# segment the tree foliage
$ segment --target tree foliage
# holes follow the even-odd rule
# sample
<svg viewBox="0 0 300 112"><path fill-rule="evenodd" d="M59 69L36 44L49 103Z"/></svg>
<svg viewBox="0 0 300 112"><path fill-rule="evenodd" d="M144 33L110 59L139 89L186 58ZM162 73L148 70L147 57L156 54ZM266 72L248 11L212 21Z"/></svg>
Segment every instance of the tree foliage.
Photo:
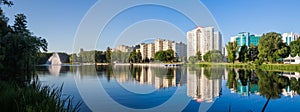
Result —
<svg viewBox="0 0 300 112"><path fill-rule="evenodd" d="M154 58L156 60L158 60L164 62L173 62L175 60L174 51L171 49L164 51L159 51L155 53Z"/></svg>
<svg viewBox="0 0 300 112"><path fill-rule="evenodd" d="M1 30L0 39L0 62L1 60L0 70L1 78L4 79L16 79L21 82L23 82L26 80L31 80L31 76L35 75L34 74L34 71L35 65L37 62L37 58L41 50L46 51L47 51L47 44L46 40L40 37L35 36L27 29L27 25L26 16L23 14L17 14L15 17L14 25L11 27L6 24L0 24L6 26L1 26ZM1 22L2 23L7 21L2 19ZM0 16L4 18L4 15ZM6 27L8 28L3 28Z"/></svg>
<svg viewBox="0 0 300 112"><path fill-rule="evenodd" d="M223 56L220 51L216 50L210 50L212 51L208 51L203 57L204 61L209 62L222 62L223 60Z"/></svg>
<svg viewBox="0 0 300 112"><path fill-rule="evenodd" d="M111 48L109 47L107 47L106 52L106 60L109 64L111 61Z"/></svg>
<svg viewBox="0 0 300 112"><path fill-rule="evenodd" d="M199 50L196 54L198 61L202 61L202 55L200 51Z"/></svg>
<svg viewBox="0 0 300 112"><path fill-rule="evenodd" d="M297 55L300 55L300 37L295 41L291 42L290 46L291 56L293 56L293 57Z"/></svg>
<svg viewBox="0 0 300 112"><path fill-rule="evenodd" d="M230 62L234 63L237 56L236 55L238 51L239 47L237 45L236 41L234 42L229 42L226 46L227 51L228 55L228 57L227 57L229 62Z"/></svg>
<svg viewBox="0 0 300 112"><path fill-rule="evenodd" d="M270 62L272 63L277 61L288 56L289 54L290 49L289 48L286 44L282 42L281 35L281 34L273 32L268 33L264 34L263 34L260 40L259 41L258 48L259 54L258 56L261 60Z"/></svg>
<svg viewBox="0 0 300 112"><path fill-rule="evenodd" d="M238 60L241 62L243 62L243 63L248 61L248 47L246 45L242 45L244 46L241 46L241 48L239 52Z"/></svg>

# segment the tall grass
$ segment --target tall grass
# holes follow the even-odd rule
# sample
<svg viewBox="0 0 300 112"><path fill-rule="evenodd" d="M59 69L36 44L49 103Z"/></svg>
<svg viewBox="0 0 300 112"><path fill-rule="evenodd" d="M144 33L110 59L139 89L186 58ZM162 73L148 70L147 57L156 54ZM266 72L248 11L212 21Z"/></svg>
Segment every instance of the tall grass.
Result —
<svg viewBox="0 0 300 112"><path fill-rule="evenodd" d="M73 105L72 101L74 97L68 96L66 96L62 94L62 87L64 86L58 87L42 86L38 81L34 81L29 85L25 87L21 87L16 84L2 81L0 81L0 110L6 112L10 111L19 112L38 112L36 111L43 112L75 112L80 110L79 106L83 103L81 102L76 103L78 104Z"/></svg>

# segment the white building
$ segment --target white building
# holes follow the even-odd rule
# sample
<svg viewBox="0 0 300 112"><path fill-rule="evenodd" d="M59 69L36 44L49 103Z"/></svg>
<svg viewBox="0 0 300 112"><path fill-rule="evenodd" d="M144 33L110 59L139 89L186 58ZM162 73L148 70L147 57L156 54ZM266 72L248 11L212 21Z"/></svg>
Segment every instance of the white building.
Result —
<svg viewBox="0 0 300 112"><path fill-rule="evenodd" d="M292 32L290 33L283 33L282 36L282 40L285 44L286 42L288 46L289 44L290 46L291 42L296 41L299 37L300 35Z"/></svg>
<svg viewBox="0 0 300 112"><path fill-rule="evenodd" d="M178 43L173 43L172 48L172 49L175 53L175 57L179 57L179 58L187 55L187 45L181 42L176 42Z"/></svg>
<svg viewBox="0 0 300 112"><path fill-rule="evenodd" d="M118 50L122 52L129 52L133 51L133 47L125 46L126 45L121 45L117 47L116 50Z"/></svg>
<svg viewBox="0 0 300 112"><path fill-rule="evenodd" d="M154 43L150 43L148 44L147 45L147 58L149 59L153 59L154 58L155 50L155 44Z"/></svg>
<svg viewBox="0 0 300 112"><path fill-rule="evenodd" d="M142 59L146 59L148 55L148 47L147 49L148 45L144 43L141 43L140 46L140 50L142 57Z"/></svg>
<svg viewBox="0 0 300 112"><path fill-rule="evenodd" d="M187 55L188 59L190 56L195 56L198 51L202 52L200 53L203 54L204 54L211 50L217 50L221 51L222 49L222 36L220 32L215 32L213 27L196 27L196 28L192 30L187 32Z"/></svg>
<svg viewBox="0 0 300 112"><path fill-rule="evenodd" d="M298 55L294 57L291 57L290 55L288 56L290 57L284 58L284 64L300 64L300 57Z"/></svg>
<svg viewBox="0 0 300 112"><path fill-rule="evenodd" d="M174 42L175 41L165 40L163 42L163 51L165 51L173 48L172 47L172 46Z"/></svg>
<svg viewBox="0 0 300 112"><path fill-rule="evenodd" d="M155 39L155 52L157 52L163 50L163 41L165 40L161 39Z"/></svg>

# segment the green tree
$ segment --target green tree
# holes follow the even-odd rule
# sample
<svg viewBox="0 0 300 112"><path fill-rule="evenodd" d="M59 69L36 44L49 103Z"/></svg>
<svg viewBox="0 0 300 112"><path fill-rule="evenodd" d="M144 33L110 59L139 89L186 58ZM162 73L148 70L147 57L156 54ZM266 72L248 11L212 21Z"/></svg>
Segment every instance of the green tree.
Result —
<svg viewBox="0 0 300 112"><path fill-rule="evenodd" d="M248 57L249 61L256 61L254 60L258 59L258 52L259 54L257 46L255 46L252 44L251 44L248 51Z"/></svg>
<svg viewBox="0 0 300 112"><path fill-rule="evenodd" d="M293 56L293 57L297 55L300 55L300 37L295 41L291 42L290 46L291 56Z"/></svg>
<svg viewBox="0 0 300 112"><path fill-rule="evenodd" d="M209 62L222 62L223 61L223 57L220 51L216 50L210 50L212 51L208 51L203 57L204 61Z"/></svg>
<svg viewBox="0 0 300 112"><path fill-rule="evenodd" d="M244 63L244 62L248 61L248 47L245 45L241 46L241 50L240 48L238 59L239 61Z"/></svg>
<svg viewBox="0 0 300 112"><path fill-rule="evenodd" d="M199 50L196 54L198 61L202 61L202 55L200 51Z"/></svg>
<svg viewBox="0 0 300 112"><path fill-rule="evenodd" d="M278 60L288 56L289 54L289 47L284 43L283 43L281 38L282 38L281 34L273 32L268 32L270 33L263 34L260 40L259 39L258 49L259 53L258 55L259 59L264 60L262 61L267 61L272 63L278 61Z"/></svg>
<svg viewBox="0 0 300 112"><path fill-rule="evenodd" d="M37 58L41 50L46 51L47 51L47 44L46 40L39 37L33 36L27 28L27 25L26 16L22 14L19 14L15 16L15 22L11 32L6 32L8 33L0 37L0 48L1 64L10 67L1 67L0 73L2 77L3 78L9 80L11 79L19 82L30 81L32 76L35 74L35 65L37 62ZM6 28L9 29L11 28Z"/></svg>
<svg viewBox="0 0 300 112"><path fill-rule="evenodd" d="M164 62L173 62L175 60L174 51L171 49L164 51L159 51L155 53L154 58L156 60L158 60Z"/></svg>
<svg viewBox="0 0 300 112"><path fill-rule="evenodd" d="M230 62L234 63L236 58L236 54L239 48L237 45L236 41L232 42L229 42L226 46L227 51L228 55L228 57L227 57L229 62Z"/></svg>
<svg viewBox="0 0 300 112"><path fill-rule="evenodd" d="M109 63L111 63L111 51L110 47L107 47L106 52L106 61Z"/></svg>

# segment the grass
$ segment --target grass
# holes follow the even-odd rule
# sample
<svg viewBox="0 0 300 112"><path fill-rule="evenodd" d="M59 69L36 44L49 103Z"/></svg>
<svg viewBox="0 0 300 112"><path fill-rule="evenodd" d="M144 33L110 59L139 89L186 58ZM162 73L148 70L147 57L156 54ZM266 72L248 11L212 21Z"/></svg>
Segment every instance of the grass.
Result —
<svg viewBox="0 0 300 112"><path fill-rule="evenodd" d="M300 65L298 64L267 64L265 63L259 66L260 65L256 65L251 63L239 63L239 62L232 64L234 63L219 63L205 62L202 62L194 64L197 66L204 67L220 66L229 67L239 68L248 69L254 69L258 68L259 69L271 71L287 71L296 72L300 72ZM189 64L190 67L193 64Z"/></svg>
<svg viewBox="0 0 300 112"><path fill-rule="evenodd" d="M78 102L75 106L72 102L73 98L70 96L64 96L62 93L62 87L64 86L59 87L41 86L41 84L40 83L35 81L31 84L27 86L23 87L21 87L15 84L3 81L0 81L0 94L1 92L0 99L1 111L28 112L75 112L80 110L79 108L82 102Z"/></svg>

